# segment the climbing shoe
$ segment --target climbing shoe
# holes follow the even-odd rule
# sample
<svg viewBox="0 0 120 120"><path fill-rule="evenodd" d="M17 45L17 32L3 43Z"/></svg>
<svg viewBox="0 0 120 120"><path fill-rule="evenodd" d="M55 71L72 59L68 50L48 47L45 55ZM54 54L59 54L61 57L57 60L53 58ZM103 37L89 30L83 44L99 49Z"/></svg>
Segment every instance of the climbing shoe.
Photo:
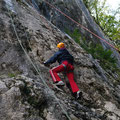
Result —
<svg viewBox="0 0 120 120"><path fill-rule="evenodd" d="M78 91L79 92L74 93L75 99L81 99L82 95L82 92Z"/></svg>
<svg viewBox="0 0 120 120"><path fill-rule="evenodd" d="M63 81L60 81L54 84L58 85L56 86L61 86L65 85Z"/></svg>

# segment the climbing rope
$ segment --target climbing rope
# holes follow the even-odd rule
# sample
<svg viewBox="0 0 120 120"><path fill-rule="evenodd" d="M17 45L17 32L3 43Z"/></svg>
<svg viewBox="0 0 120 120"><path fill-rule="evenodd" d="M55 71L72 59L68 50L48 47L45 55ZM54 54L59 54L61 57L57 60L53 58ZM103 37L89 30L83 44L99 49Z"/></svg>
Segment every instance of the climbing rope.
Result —
<svg viewBox="0 0 120 120"><path fill-rule="evenodd" d="M12 18L11 11L9 9L9 5L7 5L8 13L10 17L13 28L17 39L19 44L20 44L21 47L27 57L27 58L30 62L36 71L43 83L46 87L47 89L48 87L48 89L51 93L61 108L63 112L66 116L68 119L68 120L72 120L71 119L68 114L64 109L62 105L59 100L54 93L49 87L43 78L39 71L35 65L32 61L30 57L27 53L24 47L23 46L21 41L19 37L14 23L14 19Z"/></svg>
<svg viewBox="0 0 120 120"><path fill-rule="evenodd" d="M47 4L52 8L53 8L64 16L71 20L72 21L76 24L90 33L96 37L100 39L110 46L116 50L120 53L119 49L114 46L108 42L107 41L96 34L88 29L88 28L85 27L78 22L73 19L60 10L53 5L51 4L45 0L42 0Z"/></svg>

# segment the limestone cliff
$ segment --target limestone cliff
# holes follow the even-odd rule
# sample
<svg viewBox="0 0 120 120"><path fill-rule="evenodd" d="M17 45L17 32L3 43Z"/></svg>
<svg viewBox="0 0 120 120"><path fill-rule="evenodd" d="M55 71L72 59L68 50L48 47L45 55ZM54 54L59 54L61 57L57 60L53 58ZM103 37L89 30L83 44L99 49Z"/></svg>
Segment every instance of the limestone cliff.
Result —
<svg viewBox="0 0 120 120"><path fill-rule="evenodd" d="M88 54L77 44L72 39L67 36L51 23L37 11L31 6L19 0L1 0L0 3L0 61L0 119L3 120L66 120L69 118L65 115L67 114L71 120L120 120L120 88L119 81L117 82L118 77L116 74L108 73L104 70L102 68L96 60L95 60ZM59 88L54 85L51 77L49 73L49 69L58 63L56 63L50 66L50 68L45 67L41 64L50 57L56 50L56 44L62 40L65 43L67 48L72 54L75 58L75 80L83 94L82 100L75 100L71 93L69 89L69 83L65 76L61 74L60 75L62 79L66 84L63 88ZM21 43L23 46L25 51L22 50ZM64 108L62 110L60 105ZM25 55L28 54L28 56Z"/></svg>
<svg viewBox="0 0 120 120"><path fill-rule="evenodd" d="M98 25L97 25L84 4L83 0L46 0L52 5L47 4L44 0L31 0L31 2L36 9L40 8L39 9L39 12L42 14L50 21L61 30L65 32L66 30L67 29L71 31L75 30L76 28L79 29L81 36L86 38L87 42L92 41L95 43L99 43L106 49L111 49L113 51L113 55L118 59L118 64L120 67L120 57L119 53L115 51L112 47L105 43L104 40L106 41L112 44L112 42L104 34ZM70 17L74 20L81 24L80 26L65 16L55 9L53 8L55 7L60 10L64 13ZM83 26L87 28L87 29L91 31L91 32L88 31L82 27L81 26ZM95 33L98 37L97 37L94 35ZM90 33L93 32L94 34L92 34ZM54 7L50 6L53 5ZM101 39L99 37L103 38Z"/></svg>

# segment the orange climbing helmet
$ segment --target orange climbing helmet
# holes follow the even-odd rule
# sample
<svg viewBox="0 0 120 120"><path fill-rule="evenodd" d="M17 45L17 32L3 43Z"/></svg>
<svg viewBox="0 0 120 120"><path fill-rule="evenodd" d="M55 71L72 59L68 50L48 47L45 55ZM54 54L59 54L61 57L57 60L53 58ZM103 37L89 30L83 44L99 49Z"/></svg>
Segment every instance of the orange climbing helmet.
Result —
<svg viewBox="0 0 120 120"><path fill-rule="evenodd" d="M64 43L61 42L57 44L57 47L60 48L64 48L65 47Z"/></svg>

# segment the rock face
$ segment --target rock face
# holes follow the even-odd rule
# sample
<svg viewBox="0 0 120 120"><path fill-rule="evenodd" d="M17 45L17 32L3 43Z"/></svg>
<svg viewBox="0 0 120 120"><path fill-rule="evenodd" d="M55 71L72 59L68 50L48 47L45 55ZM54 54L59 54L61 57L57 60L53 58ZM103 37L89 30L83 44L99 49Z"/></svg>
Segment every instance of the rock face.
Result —
<svg viewBox="0 0 120 120"><path fill-rule="evenodd" d="M9 78L1 77L0 80L1 80L0 85L3 87L0 87L0 116L1 120L22 120L26 119L27 120L34 119L32 120L37 119L42 120L40 116L39 118L36 114L39 114L40 109L37 109L41 107L42 109L42 104L46 103L45 102L44 94L41 91L40 87L36 87L33 80L24 76L18 76L15 78ZM34 112L35 110L35 114Z"/></svg>
<svg viewBox="0 0 120 120"><path fill-rule="evenodd" d="M39 5L36 7L37 6L33 6L37 9L38 6L39 8L40 13L42 13L47 19L61 30L65 32L66 30L67 29L71 31L72 31L77 28L78 28L81 34L81 37L85 37L88 42L91 41L95 42L93 43L98 43L102 44L103 47L107 49L111 49L113 51L113 55L118 59L118 64L120 67L120 57L119 53L115 51L112 47L107 44L102 40L92 34L85 29L84 30L81 26L83 26L90 30L92 32L100 37L105 40L112 44L111 42L104 34L101 30L99 26L95 23L89 12L85 6L83 2L83 0L47 0L47 1L58 9L60 10L67 15L82 25L80 26L69 19L65 16L59 12L50 5L43 1L37 0L33 0L31 1L37 2L35 3ZM33 2L31 3L35 4Z"/></svg>
<svg viewBox="0 0 120 120"><path fill-rule="evenodd" d="M1 120L67 120L69 117L69 120L120 120L120 85L117 83L116 85L116 80L120 78L114 74L109 73L105 72L96 60L95 60L88 54L77 44L73 40L69 38L62 32L56 27L49 22L46 18L39 14L39 12L29 5L29 6L25 3L18 0L12 0L8 12L7 5L9 3L2 0L0 3L0 27L3 29L0 29L0 116ZM56 44L62 40L66 45L67 49L71 52L75 59L75 80L83 94L82 100L75 100L71 93L71 91L69 88L69 83L63 74L59 75L66 84L64 87L60 88L56 87L53 83L52 79L49 73L49 69L58 64L57 63L53 64L50 68L44 67L42 63L50 57L56 50ZM22 43L23 47L20 47Z"/></svg>

